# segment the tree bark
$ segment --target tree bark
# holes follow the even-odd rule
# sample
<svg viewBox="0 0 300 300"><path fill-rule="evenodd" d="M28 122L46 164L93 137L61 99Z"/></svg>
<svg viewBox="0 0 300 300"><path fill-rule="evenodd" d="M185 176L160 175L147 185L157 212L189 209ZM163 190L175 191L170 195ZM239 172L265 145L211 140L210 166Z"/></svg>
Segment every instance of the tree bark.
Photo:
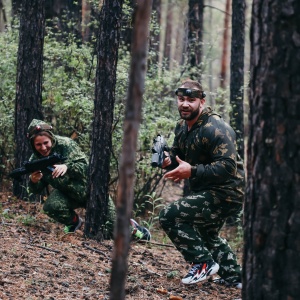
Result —
<svg viewBox="0 0 300 300"><path fill-rule="evenodd" d="M127 270L127 259L129 248L130 235L129 234L129 220L132 215L135 172L135 158L137 143L138 132L141 120L142 102L142 96L144 92L148 46L149 22L151 14L151 8L152 0L138 0L133 35L132 53L130 73L124 125L124 135L120 168L120 180L118 188L117 201L117 218L115 234L115 243L113 255L110 300L125 299L125 282Z"/></svg>
<svg viewBox="0 0 300 300"><path fill-rule="evenodd" d="M172 0L168 0L167 6L166 19L165 39L164 44L165 42L164 49L164 59L167 59L168 63L169 64L164 67L167 67L169 70L170 68L170 62L172 58L171 55L172 34L173 14L173 5Z"/></svg>
<svg viewBox="0 0 300 300"><path fill-rule="evenodd" d="M248 184L245 208L245 240L243 270L243 300L270 299L288 299L293 300L300 299L300 256L299 252L300 210L299 202L300 196L300 83L300 43L299 26L300 2L275 0L270 2L265 0L254 0L252 9L251 40L251 63L250 100L248 156L247 168L248 174Z"/></svg>
<svg viewBox="0 0 300 300"><path fill-rule="evenodd" d="M7 25L7 20L5 6L4 8L3 2L4 1L0 0L0 32L4 32Z"/></svg>
<svg viewBox="0 0 300 300"><path fill-rule="evenodd" d="M153 64L153 66L157 67L159 60L159 49L160 33L158 29L160 25L161 11L161 0L153 0L152 6L152 10L154 13L154 19L155 25L154 30L150 31L150 35L149 50L152 54L148 64L148 68L151 68Z"/></svg>
<svg viewBox="0 0 300 300"><path fill-rule="evenodd" d="M45 0L24 0L22 3L20 21L18 58L16 88L15 113L15 136L16 148L15 155L16 161L15 168L21 167L24 161L27 161L32 152L29 146L29 143L26 136L28 127L33 118L43 119L42 108L42 86L43 64L43 50L45 26L45 22L44 18L45 14ZM14 195L21 199L28 197L28 194L25 188L28 183L28 176L23 176L21 183L15 180L13 184L13 191Z"/></svg>
<svg viewBox="0 0 300 300"><path fill-rule="evenodd" d="M89 188L90 196L87 204L85 230L85 235L100 241L106 238L104 231L108 209L108 188L110 176L109 174L110 168L110 159L112 148L112 136L111 136L113 120L113 114L115 99L116 73L117 67L122 11L123 0L106 0L102 7L100 21L100 29L98 38L97 53L97 64L94 109L93 132L92 130L91 149L89 179Z"/></svg>
<svg viewBox="0 0 300 300"><path fill-rule="evenodd" d="M230 124L235 131L237 136L237 142L238 152L243 159L244 157L244 88L244 59L245 37L245 0L232 0L232 32L231 47L230 90L230 102L232 109L230 117Z"/></svg>
<svg viewBox="0 0 300 300"><path fill-rule="evenodd" d="M229 34L229 30L230 10L230 0L226 0L225 14L224 19L224 27L223 36L222 53L221 62L220 81L220 86L224 91L226 88L227 75L228 65L228 54Z"/></svg>
<svg viewBox="0 0 300 300"><path fill-rule="evenodd" d="M203 27L203 18L204 4L204 0L189 0L189 4L188 21L189 22L188 43L189 64L190 70L190 78L196 80L201 81L202 63Z"/></svg>

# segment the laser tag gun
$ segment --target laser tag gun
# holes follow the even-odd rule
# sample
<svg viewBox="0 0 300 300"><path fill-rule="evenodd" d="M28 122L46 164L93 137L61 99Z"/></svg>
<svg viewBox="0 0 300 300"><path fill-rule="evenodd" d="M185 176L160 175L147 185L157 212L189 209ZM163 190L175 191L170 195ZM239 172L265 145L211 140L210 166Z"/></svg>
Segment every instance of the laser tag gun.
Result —
<svg viewBox="0 0 300 300"><path fill-rule="evenodd" d="M159 134L158 134L156 138L153 140L152 155L151 166L154 167L159 167L161 168L163 163L164 157L165 159L164 151L169 151L169 148L166 143L164 137Z"/></svg>
<svg viewBox="0 0 300 300"><path fill-rule="evenodd" d="M32 173L39 170L45 173L48 172L48 173L52 173L54 169L53 165L57 164L66 160L66 158L61 155L57 153L53 153L55 154L37 160L26 162L23 163L23 167L13 170L9 175L12 179L20 180L22 175Z"/></svg>

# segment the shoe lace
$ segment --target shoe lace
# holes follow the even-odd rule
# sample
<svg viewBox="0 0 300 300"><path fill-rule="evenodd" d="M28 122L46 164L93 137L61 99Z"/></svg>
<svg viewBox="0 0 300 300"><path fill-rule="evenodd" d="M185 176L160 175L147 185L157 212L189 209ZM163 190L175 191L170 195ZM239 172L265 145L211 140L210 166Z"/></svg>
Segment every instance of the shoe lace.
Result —
<svg viewBox="0 0 300 300"><path fill-rule="evenodd" d="M194 264L188 273L188 275L192 275L198 270L199 270L200 267L201 269L202 264Z"/></svg>

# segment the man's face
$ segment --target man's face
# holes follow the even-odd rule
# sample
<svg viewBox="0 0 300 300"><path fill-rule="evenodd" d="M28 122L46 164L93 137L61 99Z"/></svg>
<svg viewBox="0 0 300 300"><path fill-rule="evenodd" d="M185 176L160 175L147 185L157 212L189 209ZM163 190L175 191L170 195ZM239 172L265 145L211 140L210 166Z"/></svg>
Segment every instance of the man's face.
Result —
<svg viewBox="0 0 300 300"><path fill-rule="evenodd" d="M50 153L52 146L52 142L50 138L42 135L43 136L36 136L34 140L34 146L37 152L38 152L43 156L48 156Z"/></svg>
<svg viewBox="0 0 300 300"><path fill-rule="evenodd" d="M205 103L205 99L195 98L191 98L187 96L178 96L177 99L178 110L180 115L182 119L189 121L190 121L198 117L202 111Z"/></svg>

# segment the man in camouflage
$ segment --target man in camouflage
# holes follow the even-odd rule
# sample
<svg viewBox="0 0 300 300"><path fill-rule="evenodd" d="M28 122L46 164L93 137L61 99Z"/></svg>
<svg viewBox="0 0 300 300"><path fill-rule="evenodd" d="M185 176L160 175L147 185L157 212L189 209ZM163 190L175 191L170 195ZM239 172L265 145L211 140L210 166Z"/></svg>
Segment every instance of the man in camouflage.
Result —
<svg viewBox="0 0 300 300"><path fill-rule="evenodd" d="M66 158L64 162L54 166L54 171L49 173L38 171L31 174L29 184L29 192L36 194L40 194L47 185L54 187L44 204L43 209L46 214L55 220L66 225L64 231L67 233L76 231L82 224L82 220L73 209L80 208L85 208L87 202L88 160L86 156L81 150L75 141L67 137L58 136L53 134L51 126L41 120L33 119L28 128L28 136L33 152L30 161L36 160L56 153ZM109 203L108 223L111 225L109 230L112 232L112 224L114 220L114 211L113 202Z"/></svg>
<svg viewBox="0 0 300 300"><path fill-rule="evenodd" d="M167 153L162 167L170 170L163 177L178 182L183 179L189 178L191 194L168 205L160 212L159 220L162 227L176 247L182 254L186 261L192 264L190 271L181 281L185 284L193 284L206 279L211 275L218 273L222 277L215 281L241 288L241 269L233 252L225 239L220 237L219 233L227 218L241 211L244 193L244 175L243 166L236 151L236 143L234 131L219 115L213 112L211 108L205 106L205 94L200 83L190 80L182 84L180 88L176 90L178 108L181 118L177 124L173 145L169 153Z"/></svg>

